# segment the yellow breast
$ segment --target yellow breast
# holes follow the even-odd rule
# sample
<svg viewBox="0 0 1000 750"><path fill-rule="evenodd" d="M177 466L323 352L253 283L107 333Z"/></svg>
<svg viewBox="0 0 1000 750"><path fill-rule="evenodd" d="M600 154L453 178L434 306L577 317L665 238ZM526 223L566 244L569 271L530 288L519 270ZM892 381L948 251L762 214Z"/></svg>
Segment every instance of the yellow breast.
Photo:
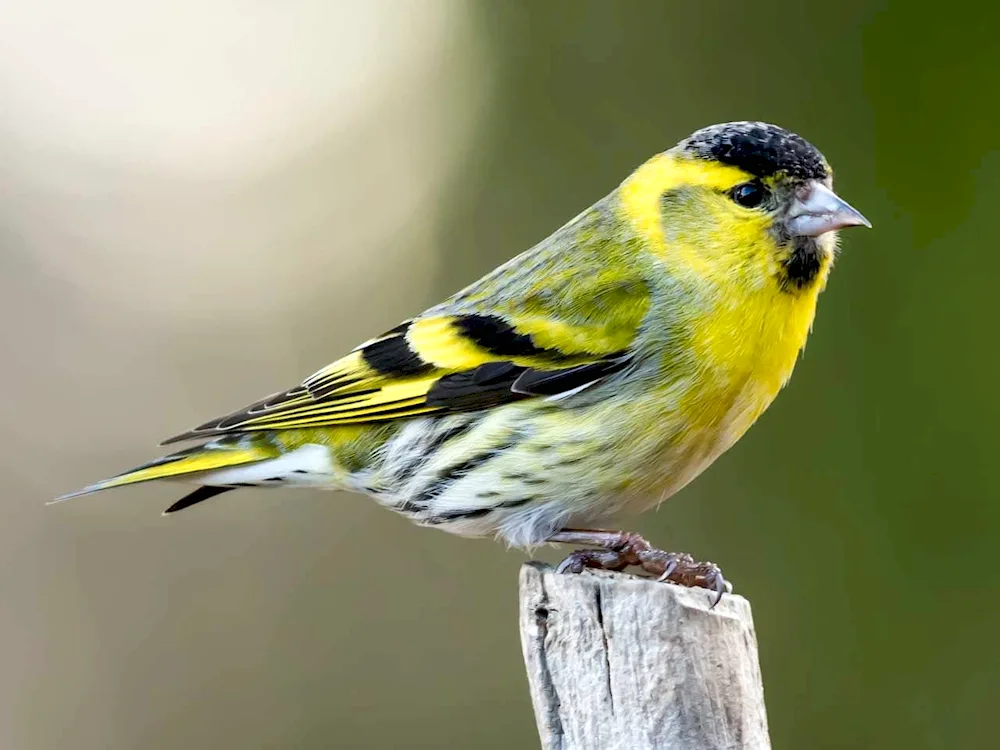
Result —
<svg viewBox="0 0 1000 750"><path fill-rule="evenodd" d="M738 440L767 408L790 377L799 353L805 342L814 316L817 293L792 296L753 296L727 309L718 310L695 323L696 333L688 340L698 365L694 374L684 380L683 388L665 387L655 404L641 403L639 407L661 410L662 416L657 429L643 437L650 451L638 451L647 472L643 481L636 484L636 497L627 502L641 509L660 502L684 487Z"/></svg>
<svg viewBox="0 0 1000 750"><path fill-rule="evenodd" d="M702 385L689 394L689 402L682 407L695 430L718 430L718 442L724 451L744 433L770 404L791 375L799 353L804 346L815 315L818 288L799 294L790 294L775 287L747 295L740 303L722 305L700 319L690 342L697 361L703 364Z"/></svg>

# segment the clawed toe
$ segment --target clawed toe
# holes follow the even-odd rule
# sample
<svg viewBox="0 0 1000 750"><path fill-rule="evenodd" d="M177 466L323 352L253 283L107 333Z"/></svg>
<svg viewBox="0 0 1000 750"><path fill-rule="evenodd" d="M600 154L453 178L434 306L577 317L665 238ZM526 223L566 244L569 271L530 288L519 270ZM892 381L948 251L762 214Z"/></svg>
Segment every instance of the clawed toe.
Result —
<svg viewBox="0 0 1000 750"><path fill-rule="evenodd" d="M705 588L716 592L717 596L712 606L718 603L723 593L731 593L733 587L725 579L720 568L712 562L697 562L688 554L666 552L653 548L638 552L639 567L656 577L658 581L667 581L684 586Z"/></svg>
<svg viewBox="0 0 1000 750"><path fill-rule="evenodd" d="M580 573L586 568L599 569L613 571L620 571L629 565L628 561L623 559L622 553L612 550L576 550L564 559L557 568L557 573Z"/></svg>

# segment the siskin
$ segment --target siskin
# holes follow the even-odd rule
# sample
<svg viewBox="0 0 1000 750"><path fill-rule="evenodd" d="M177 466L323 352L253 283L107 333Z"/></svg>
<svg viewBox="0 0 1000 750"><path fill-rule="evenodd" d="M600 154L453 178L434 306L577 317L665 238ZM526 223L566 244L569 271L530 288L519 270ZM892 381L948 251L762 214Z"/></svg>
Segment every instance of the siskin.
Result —
<svg viewBox="0 0 1000 750"><path fill-rule="evenodd" d="M685 486L744 434L787 382L809 331L835 256L837 229L871 224L833 192L831 167L811 143L781 128L758 122L737 122L706 127L646 162L613 191L546 239L445 301L369 341L294 387L165 441L199 440L203 442L58 499L158 479L186 479L199 487L166 510L168 514L239 487L309 487L358 491L422 524L469 536L491 535L521 548L554 541L597 548L576 551L560 566L569 572L591 567L619 570L633 564L665 580L722 591L728 587L717 566L653 548L638 535L598 529L610 515L653 507Z"/></svg>

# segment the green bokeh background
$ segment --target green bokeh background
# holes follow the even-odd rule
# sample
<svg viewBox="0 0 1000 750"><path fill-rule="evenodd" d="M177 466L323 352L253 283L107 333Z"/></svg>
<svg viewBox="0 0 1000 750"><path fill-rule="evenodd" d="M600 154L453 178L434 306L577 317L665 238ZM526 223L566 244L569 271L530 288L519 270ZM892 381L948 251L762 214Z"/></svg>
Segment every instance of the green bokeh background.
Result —
<svg viewBox="0 0 1000 750"><path fill-rule="evenodd" d="M14 748L402 747L529 748L537 745L516 630L516 575L523 553L414 527L362 499L345 495L250 491L163 522L157 513L177 496L173 487L146 487L43 510L46 498L149 457L157 439L292 381L526 248L612 188L637 164L703 124L734 119L766 119L796 130L818 145L836 168L838 191L868 216L875 230L849 232L794 381L748 436L689 488L635 525L649 539L717 561L754 608L773 744L777 748L976 748L993 746L1000 681L997 547L1000 517L994 469L998 397L996 206L1000 198L995 28L1000 15L990 3L842 2L495 2L459 3L442 70L472 65L446 111L461 113L463 96L483 98L453 166L433 193L378 247L409 248L426 273L410 285L404 269L353 277L347 290L334 259L312 272L311 287L259 302L268 278L234 281L223 267L194 268L217 294L187 316L121 302L114 288L93 294L73 275L74 213L135 174L172 196L192 188L169 175L80 160L44 172L46 184L70 181L59 203L33 202L31 169L2 177L0 220L7 414L3 419L4 512L0 628L5 656L3 746ZM334 136L308 145L286 167L256 174L249 200L229 206L235 219L310 194L310 186L349 180L361 206L386 201L387 176L372 179L362 163L336 172L345 145ZM68 263L42 263L19 221L33 209L57 234ZM301 226L293 216L280 241L325 249L326 225ZM199 200L230 189L210 179L197 184ZM136 240L162 229L130 214ZM180 226L173 243L201 241ZM142 206L157 206L156 190L148 188ZM237 314L218 322L213 305Z"/></svg>

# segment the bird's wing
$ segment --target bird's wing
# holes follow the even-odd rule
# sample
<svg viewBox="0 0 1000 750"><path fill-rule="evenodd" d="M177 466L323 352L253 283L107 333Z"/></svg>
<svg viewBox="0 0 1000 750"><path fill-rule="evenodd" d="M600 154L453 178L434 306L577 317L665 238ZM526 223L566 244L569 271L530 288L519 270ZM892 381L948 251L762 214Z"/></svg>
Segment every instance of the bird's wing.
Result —
<svg viewBox="0 0 1000 750"><path fill-rule="evenodd" d="M573 296L547 293L541 297L523 296L520 303L494 304L487 300L454 306L452 313L446 304L407 322L366 343L298 385L165 441L169 442L257 430L308 428L374 422L429 414L484 409L527 398L567 395L629 366L631 346L648 306L648 298L637 287L606 281L598 274L573 288Z"/></svg>

